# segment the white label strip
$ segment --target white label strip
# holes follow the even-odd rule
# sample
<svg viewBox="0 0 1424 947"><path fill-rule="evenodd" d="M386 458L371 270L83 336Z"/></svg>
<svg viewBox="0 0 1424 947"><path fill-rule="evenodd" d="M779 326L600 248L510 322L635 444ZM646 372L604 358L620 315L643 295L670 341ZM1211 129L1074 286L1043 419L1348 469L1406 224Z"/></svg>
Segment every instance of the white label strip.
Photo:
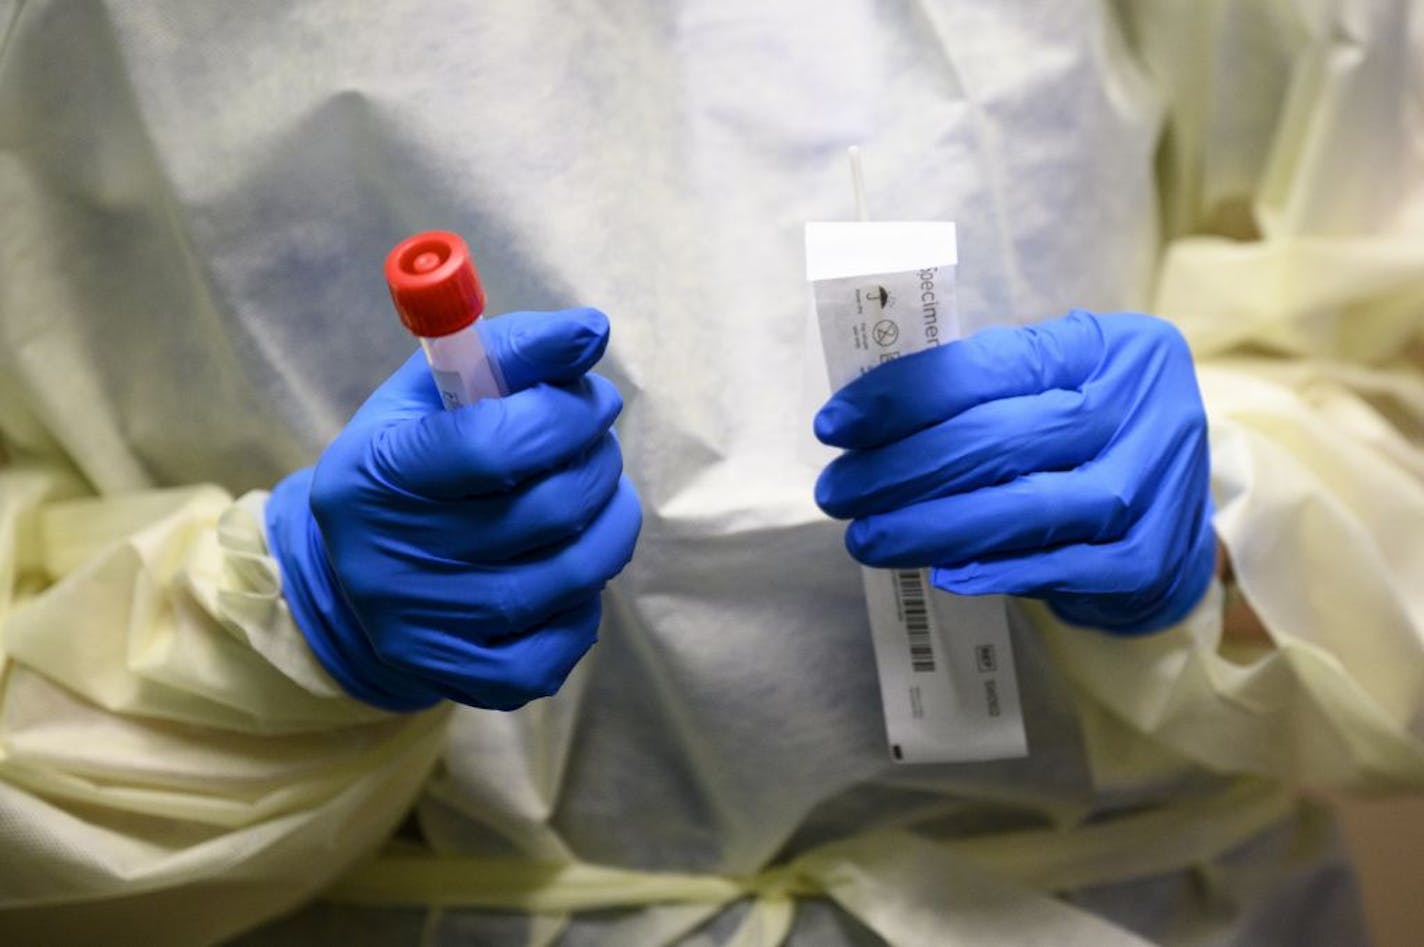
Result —
<svg viewBox="0 0 1424 947"><path fill-rule="evenodd" d="M864 570L863 574L891 757L902 763L941 763L1024 756L1027 748L1003 597L959 597L932 588L925 570ZM955 294L956 235L953 223L809 223L806 228L807 263L831 386L836 389L880 364L959 338Z"/></svg>

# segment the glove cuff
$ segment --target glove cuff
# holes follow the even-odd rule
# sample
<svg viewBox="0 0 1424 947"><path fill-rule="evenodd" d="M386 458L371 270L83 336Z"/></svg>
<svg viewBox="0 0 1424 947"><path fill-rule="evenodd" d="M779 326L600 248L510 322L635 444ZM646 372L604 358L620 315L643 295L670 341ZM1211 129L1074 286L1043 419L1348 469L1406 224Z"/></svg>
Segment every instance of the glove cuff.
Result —
<svg viewBox="0 0 1424 947"><path fill-rule="evenodd" d="M430 708L441 699L380 659L348 604L327 558L324 543L310 509L309 499L313 468L306 468L283 479L273 490L264 510L269 550L280 569L285 599L299 629L321 664L349 695L369 705L395 712L413 712Z"/></svg>

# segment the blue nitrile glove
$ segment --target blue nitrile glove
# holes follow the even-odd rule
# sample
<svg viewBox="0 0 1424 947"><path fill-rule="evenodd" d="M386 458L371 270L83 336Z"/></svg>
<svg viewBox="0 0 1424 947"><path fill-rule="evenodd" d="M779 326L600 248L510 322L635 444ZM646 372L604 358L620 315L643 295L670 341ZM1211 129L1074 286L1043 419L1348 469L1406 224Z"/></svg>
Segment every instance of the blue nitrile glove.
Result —
<svg viewBox="0 0 1424 947"><path fill-rule="evenodd" d="M391 710L416 710L446 698L477 707L510 709L554 692L595 640L600 617L600 589L629 562L642 521L638 497L622 473L621 451L610 428L621 408L620 395L607 379L588 373L608 342L608 320L598 311L584 309L547 313L516 313L478 324L487 350L497 361L511 394L447 412L418 351L373 394L312 468L289 476L276 487L266 507L268 537L295 620L325 667L352 696Z"/></svg>
<svg viewBox="0 0 1424 947"><path fill-rule="evenodd" d="M933 567L932 582L946 591L969 595L999 593L1044 599L1065 621L1130 634L1160 629L1183 618L1202 597L1215 568L1206 420L1188 347L1174 327L1156 318L1132 314L1099 316L1076 310L1064 317L1027 328L996 328L880 366L835 393L815 419L815 433L825 443L848 450L823 471L816 488L816 501L831 516L853 520L845 536L851 555L869 566Z"/></svg>

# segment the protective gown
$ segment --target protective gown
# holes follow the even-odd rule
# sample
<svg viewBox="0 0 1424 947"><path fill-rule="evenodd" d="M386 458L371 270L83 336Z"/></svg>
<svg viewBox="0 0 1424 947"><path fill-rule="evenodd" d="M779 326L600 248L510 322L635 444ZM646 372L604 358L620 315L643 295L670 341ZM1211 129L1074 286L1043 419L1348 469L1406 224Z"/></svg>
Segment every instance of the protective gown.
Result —
<svg viewBox="0 0 1424 947"><path fill-rule="evenodd" d="M1295 799L1303 787L1389 792L1424 786L1424 53L1424 15L1409 2L748 3L347 3L0 3L0 643L0 942L190 944L223 941L327 894L240 943L661 945L1350 944L1361 938L1353 887L1326 816ZM829 452L811 439L810 418L827 393L802 275L801 222L851 215L843 152L862 145L876 217L958 221L964 324L1037 321L1074 307L1147 310L1174 320L1191 339L1210 416L1217 526L1236 570L1180 627L1131 641L1058 625L1032 602L1014 608L1014 636L1031 753L1023 760L904 768L888 761L858 570L811 495ZM385 715L342 696L292 626L261 530L262 489L315 458L356 406L411 351L380 284L383 253L409 231L459 230L476 250L494 312L588 304L610 313L614 339L603 367L628 401L618 432L647 513L638 556L607 593L601 641L558 696L509 715L448 706L414 716ZM1221 640L1223 600L1240 595L1257 611L1273 643L1253 648Z"/></svg>

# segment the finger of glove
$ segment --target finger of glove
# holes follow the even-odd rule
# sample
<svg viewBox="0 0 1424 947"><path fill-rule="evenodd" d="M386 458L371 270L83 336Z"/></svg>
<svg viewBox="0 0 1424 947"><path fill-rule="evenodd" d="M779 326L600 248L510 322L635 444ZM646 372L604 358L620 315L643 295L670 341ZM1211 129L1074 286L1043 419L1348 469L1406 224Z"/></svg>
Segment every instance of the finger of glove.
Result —
<svg viewBox="0 0 1424 947"><path fill-rule="evenodd" d="M440 594L443 601L435 604L437 612L468 615L471 629L487 640L519 632L544 622L552 615L597 593L630 562L643 517L637 494L625 475L611 499L574 540L535 558L452 574Z"/></svg>
<svg viewBox="0 0 1424 947"><path fill-rule="evenodd" d="M1086 396L1080 391L1054 389L1038 395L997 400L976 406L953 418L881 447L846 453L827 466L816 483L816 501L829 516L845 519L873 516L933 499L1001 484L1032 473L1068 470L1093 459L1112 441L1119 415L1112 405L1085 406Z"/></svg>
<svg viewBox="0 0 1424 947"><path fill-rule="evenodd" d="M421 525L416 541L424 548L466 563L493 563L512 559L543 547L566 542L583 531L606 506L618 488L623 468L621 451L613 433L605 433L588 452L567 465L525 483L515 490L461 501L429 501L429 514L415 518Z"/></svg>
<svg viewBox="0 0 1424 947"><path fill-rule="evenodd" d="M814 420L815 435L827 445L849 449L865 449L886 444L953 417L974 406L999 399L1034 395L1053 388L1076 389L1091 376L1102 356L1103 340L1094 315L1077 309L1064 317L1034 326L985 329L972 337L887 362L844 386L825 404Z"/></svg>
<svg viewBox="0 0 1424 947"><path fill-rule="evenodd" d="M601 616L601 598L596 594L550 617L546 622L521 634L479 643L451 636L430 652L431 661L424 673L436 682L436 689L442 696L469 706L505 711L517 709L530 701L555 694L581 658L596 642Z"/></svg>
<svg viewBox="0 0 1424 947"><path fill-rule="evenodd" d="M1080 543L1061 546L1052 549L1007 555L932 569L932 580L936 587L957 594L1003 594L1041 598L1056 593L1107 595L1132 594L1156 581L1156 564L1139 545L1130 538L1102 544Z"/></svg>
<svg viewBox="0 0 1424 947"><path fill-rule="evenodd" d="M1205 509L1210 510L1209 467L1205 460L1204 430L1197 429L1182 449L1163 453L1156 472L1144 477L1141 470L1131 470L1111 449L1104 461L1093 465L1084 485L1100 504L1111 498L1126 529L1108 529L1099 537L1046 549L995 556L990 553L975 561L945 559L935 571L935 585L958 594L1007 594L1051 598L1066 595L1117 597L1131 602L1154 598L1181 568L1182 555L1198 540ZM1061 475L1082 477L1084 470Z"/></svg>
<svg viewBox="0 0 1424 947"><path fill-rule="evenodd" d="M591 373L563 386L540 384L502 398L484 400L458 410L434 412L383 428L373 439L371 457L373 474L387 486L415 496L436 499L455 499L505 491L526 480L569 463L609 431L623 404L613 383Z"/></svg>
<svg viewBox="0 0 1424 947"><path fill-rule="evenodd" d="M1207 501L1184 530L1172 534L1181 554L1171 560L1171 565L1158 570L1154 580L1120 594L1083 593L1058 591L1042 595L1060 618L1070 623L1130 635L1150 633L1177 623L1186 617L1206 593L1215 571L1216 537L1210 521L1211 505Z"/></svg>
<svg viewBox="0 0 1424 947"><path fill-rule="evenodd" d="M846 531L846 546L854 557L868 566L890 568L941 566L970 562L981 557L1050 549L1069 543L1098 543L1122 537L1132 525L1133 512L1126 502L1087 471L1035 473L1001 485L924 502L886 513L855 520Z"/></svg>
<svg viewBox="0 0 1424 947"><path fill-rule="evenodd" d="M519 391L540 383L561 384L571 382L590 370L604 354L610 337L610 325L606 314L591 307L548 312L516 312L477 322L476 326L487 354L497 365L507 393Z"/></svg>
<svg viewBox="0 0 1424 947"><path fill-rule="evenodd" d="M611 330L606 316L596 309L582 308L549 312L516 312L475 323L488 357L495 363L506 393L517 392L541 383L570 383L589 371L605 351ZM381 427L394 421L446 410L432 378L426 358L418 348L366 401L353 418L350 427Z"/></svg>

